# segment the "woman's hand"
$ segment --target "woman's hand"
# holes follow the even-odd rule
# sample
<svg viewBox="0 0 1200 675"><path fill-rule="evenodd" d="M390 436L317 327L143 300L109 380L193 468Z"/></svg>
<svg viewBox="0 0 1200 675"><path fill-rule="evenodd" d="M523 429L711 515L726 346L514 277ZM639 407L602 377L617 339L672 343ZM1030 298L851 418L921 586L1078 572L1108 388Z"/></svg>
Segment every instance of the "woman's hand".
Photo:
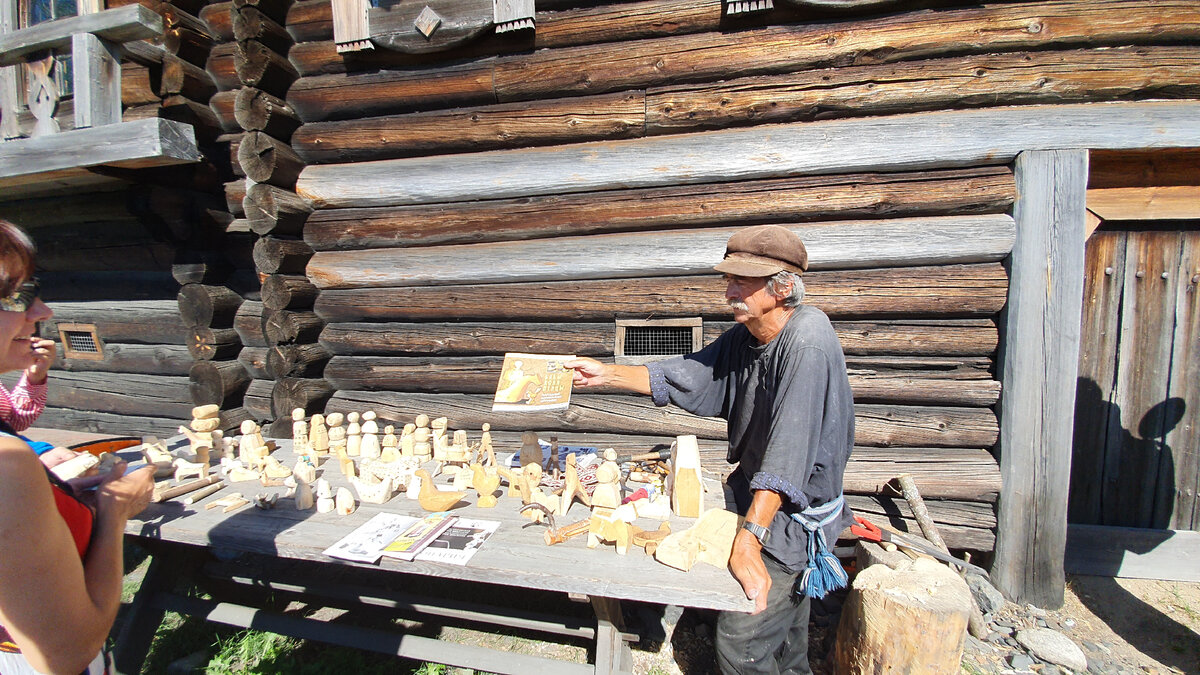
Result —
<svg viewBox="0 0 1200 675"><path fill-rule="evenodd" d="M26 378L30 384L41 384L46 381L49 369L54 359L56 347L54 340L42 339L36 339L31 342L35 362L26 369Z"/></svg>
<svg viewBox="0 0 1200 675"><path fill-rule="evenodd" d="M123 522L138 514L149 504L154 486L154 468L149 466L138 469L129 474L124 474L127 464L123 461L117 463L96 489L98 515L118 518Z"/></svg>

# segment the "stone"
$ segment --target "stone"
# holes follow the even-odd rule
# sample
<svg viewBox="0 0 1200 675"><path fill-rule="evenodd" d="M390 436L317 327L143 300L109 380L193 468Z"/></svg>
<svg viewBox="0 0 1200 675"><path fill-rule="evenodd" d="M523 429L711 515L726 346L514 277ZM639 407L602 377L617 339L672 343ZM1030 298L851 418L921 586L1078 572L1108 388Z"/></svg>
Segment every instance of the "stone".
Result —
<svg viewBox="0 0 1200 675"><path fill-rule="evenodd" d="M1003 608L1005 600L1002 594L985 578L977 574L967 574L966 580L978 606L983 614L991 614Z"/></svg>
<svg viewBox="0 0 1200 675"><path fill-rule="evenodd" d="M1082 671L1087 669L1087 661L1081 649L1072 641L1062 634L1052 630L1040 628L1025 629L1018 632L1016 637L1018 642L1034 656L1044 661L1063 666L1075 671Z"/></svg>
<svg viewBox="0 0 1200 675"><path fill-rule="evenodd" d="M1034 659L1026 654L1018 653L1009 657L1008 662L1011 667L1015 669L1027 669L1035 663Z"/></svg>

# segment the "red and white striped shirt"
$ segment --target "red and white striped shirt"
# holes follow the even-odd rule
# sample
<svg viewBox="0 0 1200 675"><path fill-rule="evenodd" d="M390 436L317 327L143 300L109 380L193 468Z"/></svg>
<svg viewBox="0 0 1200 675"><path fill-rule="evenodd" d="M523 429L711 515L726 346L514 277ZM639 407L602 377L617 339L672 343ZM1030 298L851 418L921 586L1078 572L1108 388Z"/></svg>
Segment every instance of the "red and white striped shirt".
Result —
<svg viewBox="0 0 1200 675"><path fill-rule="evenodd" d="M28 381L27 375L23 374L11 393L0 383L0 418L6 422L17 432L22 432L31 426L44 410L47 397L47 381L40 384L33 384Z"/></svg>

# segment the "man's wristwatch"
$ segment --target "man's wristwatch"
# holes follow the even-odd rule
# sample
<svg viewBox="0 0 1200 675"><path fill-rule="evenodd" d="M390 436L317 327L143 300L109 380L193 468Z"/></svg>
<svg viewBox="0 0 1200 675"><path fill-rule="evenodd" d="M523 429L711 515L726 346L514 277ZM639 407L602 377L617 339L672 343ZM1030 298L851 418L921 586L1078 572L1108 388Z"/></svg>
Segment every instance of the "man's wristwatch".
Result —
<svg viewBox="0 0 1200 675"><path fill-rule="evenodd" d="M741 527L748 531L759 541L761 545L766 546L770 538L770 531L768 528L746 520Z"/></svg>

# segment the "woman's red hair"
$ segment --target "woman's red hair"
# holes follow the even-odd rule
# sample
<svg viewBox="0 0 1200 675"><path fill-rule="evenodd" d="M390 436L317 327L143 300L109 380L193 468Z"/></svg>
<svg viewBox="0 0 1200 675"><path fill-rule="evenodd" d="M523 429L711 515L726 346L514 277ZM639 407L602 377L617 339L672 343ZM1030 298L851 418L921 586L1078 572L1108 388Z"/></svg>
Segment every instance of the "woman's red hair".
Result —
<svg viewBox="0 0 1200 675"><path fill-rule="evenodd" d="M35 246L27 234L11 222L0 219L0 296L9 296L33 273L35 266Z"/></svg>

